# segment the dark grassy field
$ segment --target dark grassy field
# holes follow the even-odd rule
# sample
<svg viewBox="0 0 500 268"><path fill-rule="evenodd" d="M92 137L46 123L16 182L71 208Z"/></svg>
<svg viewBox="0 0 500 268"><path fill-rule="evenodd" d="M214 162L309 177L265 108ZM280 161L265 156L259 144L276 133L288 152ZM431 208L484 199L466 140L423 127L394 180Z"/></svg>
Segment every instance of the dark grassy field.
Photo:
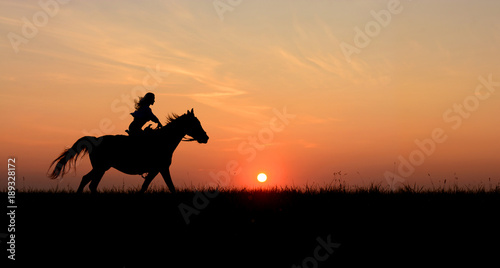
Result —
<svg viewBox="0 0 500 268"><path fill-rule="evenodd" d="M393 193L374 188L352 191L325 189L312 190L282 189L260 190L224 190L212 199L193 191L184 191L174 194L158 191L142 195L110 191L96 195L65 192L17 192L16 229L16 264L28 262L39 264L96 267L150 267L154 263L154 267L294 267L337 267L384 264L402 266L421 264L429 266L475 263L497 263L500 250L500 192L498 188L491 191L419 191L408 189ZM193 208L188 225L179 208L180 203ZM6 260L5 244L2 240L3 259ZM2 201L7 199L6 193L2 193ZM4 227L9 221L5 218Z"/></svg>

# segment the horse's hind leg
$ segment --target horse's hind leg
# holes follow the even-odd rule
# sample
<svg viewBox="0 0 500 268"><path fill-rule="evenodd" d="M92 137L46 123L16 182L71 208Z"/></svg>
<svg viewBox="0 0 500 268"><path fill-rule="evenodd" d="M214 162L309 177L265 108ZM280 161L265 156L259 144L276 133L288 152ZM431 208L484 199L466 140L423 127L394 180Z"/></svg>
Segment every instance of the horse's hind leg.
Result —
<svg viewBox="0 0 500 268"><path fill-rule="evenodd" d="M82 193L85 186L90 182L91 182L93 176L95 172L94 169L82 177L82 180L78 188L77 193Z"/></svg>
<svg viewBox="0 0 500 268"><path fill-rule="evenodd" d="M91 182L89 186L91 193L97 193L97 187L99 183L102 178L102 177L106 171L107 170L96 170L94 169L95 172L91 178Z"/></svg>

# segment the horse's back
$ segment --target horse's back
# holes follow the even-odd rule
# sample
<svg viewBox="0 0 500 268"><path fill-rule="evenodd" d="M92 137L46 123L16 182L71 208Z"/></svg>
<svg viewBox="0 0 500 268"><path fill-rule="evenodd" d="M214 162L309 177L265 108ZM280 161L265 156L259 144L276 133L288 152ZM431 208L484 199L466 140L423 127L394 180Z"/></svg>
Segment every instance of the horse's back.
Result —
<svg viewBox="0 0 500 268"><path fill-rule="evenodd" d="M125 135L106 135L101 137L102 139L101 145L102 145L100 149L108 151L110 150L115 151L132 150L136 150L141 147L145 145L145 141L137 137L133 137Z"/></svg>

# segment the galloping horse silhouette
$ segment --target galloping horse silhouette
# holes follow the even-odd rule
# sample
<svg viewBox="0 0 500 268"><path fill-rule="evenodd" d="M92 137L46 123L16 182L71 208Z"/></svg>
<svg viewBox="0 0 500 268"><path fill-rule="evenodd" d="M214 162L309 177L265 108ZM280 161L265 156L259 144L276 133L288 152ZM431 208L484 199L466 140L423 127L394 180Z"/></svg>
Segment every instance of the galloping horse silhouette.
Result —
<svg viewBox="0 0 500 268"><path fill-rule="evenodd" d="M192 139L184 139L184 141L191 141L195 140L199 143L207 143L209 138L203 129L200 122L194 115L193 109L180 116L173 114L167 118L167 124L162 128L150 131L139 136L107 135L99 137L85 136L81 138L70 148L66 150L52 162L51 167L58 162L49 177L54 179L67 173L66 164L71 169L75 164L80 153L88 153L93 168L88 174L84 175L76 193L81 193L86 185L90 183L89 188L92 193L97 192L97 187L104 173L112 167L124 173L134 175L147 173L145 180L140 191L142 193L146 191L149 185L156 175L160 172L171 193L175 192L175 188L172 182L169 170L171 164L173 152L187 134Z"/></svg>

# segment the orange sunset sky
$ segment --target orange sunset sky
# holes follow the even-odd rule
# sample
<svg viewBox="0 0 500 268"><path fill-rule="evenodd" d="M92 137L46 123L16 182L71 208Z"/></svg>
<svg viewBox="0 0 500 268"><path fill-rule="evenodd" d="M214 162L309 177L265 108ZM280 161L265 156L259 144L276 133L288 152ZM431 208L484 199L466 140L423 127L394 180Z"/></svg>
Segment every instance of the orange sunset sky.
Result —
<svg viewBox="0 0 500 268"><path fill-rule="evenodd" d="M500 1L297 1L293 0L121 1L13 1L0 1L0 89L1 122L0 147L3 164L0 171L7 176L7 158L16 157L17 187L49 189L57 186L75 188L91 167L87 156L61 181L52 181L45 176L49 165L62 151L84 135L124 134L132 118L133 100L149 90L157 95L152 110L163 122L166 115L173 112L181 114L192 108L210 137L208 144L182 142L174 154L171 172L176 187L204 186L216 180L210 174L224 174L228 163L236 163L240 169L238 174L231 174L229 186L242 187L316 184L322 186L340 178L351 185L366 186L373 182L387 187L395 176L398 184L442 185L444 180L462 185L500 184ZM105 174L100 187L136 187L142 183L142 178L111 171ZM255 177L261 172L268 174L268 181L263 185ZM270 130L270 120L281 127L279 131ZM284 121L276 114L284 111L288 114ZM152 184L165 186L158 176ZM342 177L333 174L342 170ZM6 188L6 179L0 189Z"/></svg>

